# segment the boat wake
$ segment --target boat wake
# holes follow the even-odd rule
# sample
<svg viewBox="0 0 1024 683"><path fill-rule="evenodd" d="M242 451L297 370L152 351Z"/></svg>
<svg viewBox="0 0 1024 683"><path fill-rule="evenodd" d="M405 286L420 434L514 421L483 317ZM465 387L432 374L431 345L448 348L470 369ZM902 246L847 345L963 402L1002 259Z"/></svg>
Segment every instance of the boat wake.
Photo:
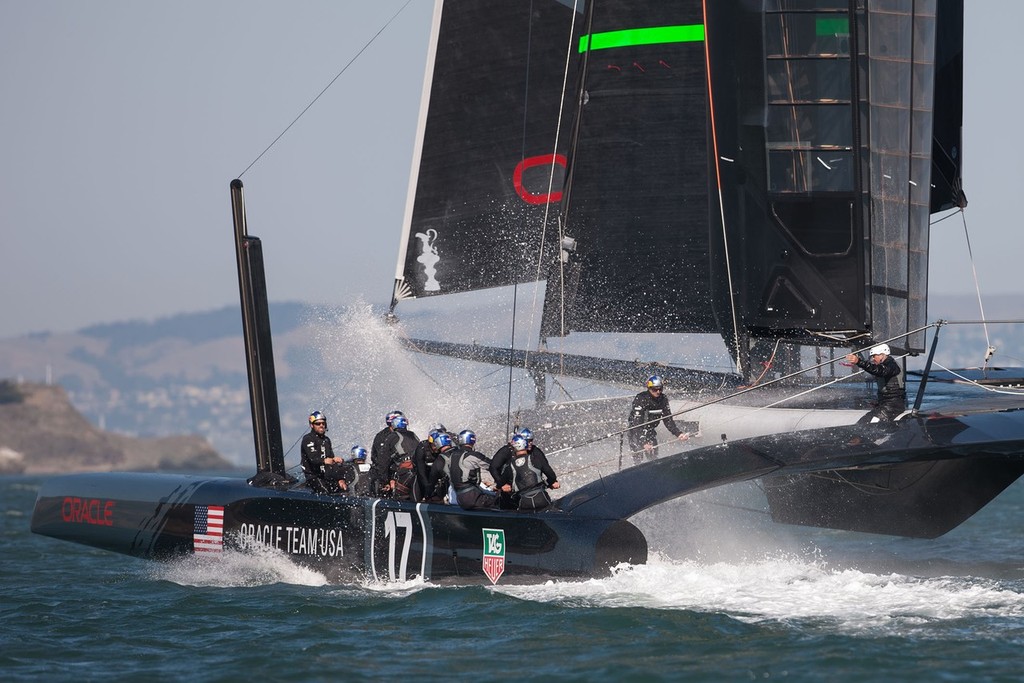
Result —
<svg viewBox="0 0 1024 683"><path fill-rule="evenodd" d="M226 550L222 553L185 556L166 563L159 563L145 568L151 580L171 582L182 586L224 588L248 588L276 584L286 584L306 586L323 586L329 582L323 574L293 563L284 552L265 546L254 546L243 551Z"/></svg>
<svg viewBox="0 0 1024 683"><path fill-rule="evenodd" d="M495 591L527 601L590 608L634 608L676 610L724 614L746 623L780 622L819 625L851 635L864 634L881 635L918 629L926 632L933 627L951 626L963 619L1019 620L1024 614L1024 581L1007 582L969 577L945 577L923 578L898 574L878 574L850 568L835 568L824 562L785 554L739 564L722 562L709 564L652 557L646 566L620 566L611 577L576 583L549 583L532 586L497 586Z"/></svg>

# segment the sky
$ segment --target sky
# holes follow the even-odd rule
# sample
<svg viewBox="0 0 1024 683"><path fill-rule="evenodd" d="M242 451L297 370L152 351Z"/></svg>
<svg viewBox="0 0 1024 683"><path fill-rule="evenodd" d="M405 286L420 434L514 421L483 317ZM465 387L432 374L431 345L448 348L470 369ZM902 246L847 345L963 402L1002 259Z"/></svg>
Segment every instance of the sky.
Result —
<svg viewBox="0 0 1024 683"><path fill-rule="evenodd" d="M243 175L249 232L263 239L270 300L329 304L390 301L423 79L433 0L293 0L174 0L0 0L0 338L40 331L65 332L93 324L157 318L238 304L229 186L369 42L369 46L272 149ZM1019 71L1024 55L1017 28L1024 23L1024 2L969 2L965 18L964 182L969 202L966 220L982 295L1023 292L1018 266L1024 244L1016 198L1024 189L1024 172L1019 160L1022 100ZM931 292L973 295L975 287L963 222L957 217L935 225L932 232Z"/></svg>

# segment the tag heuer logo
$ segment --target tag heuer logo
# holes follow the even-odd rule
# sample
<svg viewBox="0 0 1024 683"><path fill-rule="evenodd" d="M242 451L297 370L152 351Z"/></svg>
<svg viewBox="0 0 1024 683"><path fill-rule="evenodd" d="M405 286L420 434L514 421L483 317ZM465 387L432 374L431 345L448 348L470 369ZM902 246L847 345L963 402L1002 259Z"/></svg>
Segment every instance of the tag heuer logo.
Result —
<svg viewBox="0 0 1024 683"><path fill-rule="evenodd" d="M484 572L494 585L505 570L505 539L503 530L484 528L483 533L483 558L482 563Z"/></svg>

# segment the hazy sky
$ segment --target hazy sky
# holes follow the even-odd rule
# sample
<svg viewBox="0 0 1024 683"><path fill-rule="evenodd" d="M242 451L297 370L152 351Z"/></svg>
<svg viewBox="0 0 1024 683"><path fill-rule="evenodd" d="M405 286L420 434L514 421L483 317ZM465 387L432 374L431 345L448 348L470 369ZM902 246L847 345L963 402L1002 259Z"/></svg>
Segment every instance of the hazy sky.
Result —
<svg viewBox="0 0 1024 683"><path fill-rule="evenodd" d="M238 302L228 186L407 1L306 0L288 1L0 0L0 338L41 330L66 331L93 324L211 309ZM414 0L275 147L244 176L249 232L263 238L270 299L339 304L358 296L384 304L390 297L420 96L433 0ZM1024 2L969 1L966 15L965 186L970 203L967 219L983 294L1022 293L1019 263L1024 245L1016 199L1024 190L1020 151ZM957 217L936 225L932 234L931 290L943 293L974 293L962 222Z"/></svg>

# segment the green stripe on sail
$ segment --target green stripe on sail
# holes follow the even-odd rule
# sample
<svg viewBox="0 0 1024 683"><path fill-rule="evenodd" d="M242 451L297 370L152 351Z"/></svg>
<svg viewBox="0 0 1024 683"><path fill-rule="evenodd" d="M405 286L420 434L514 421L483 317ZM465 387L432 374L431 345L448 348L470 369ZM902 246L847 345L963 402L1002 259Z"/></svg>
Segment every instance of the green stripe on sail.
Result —
<svg viewBox="0 0 1024 683"><path fill-rule="evenodd" d="M579 45L579 52L586 52L588 48L588 40L590 51L629 46L703 41L705 37L704 25L698 24L630 29L605 32L582 36Z"/></svg>
<svg viewBox="0 0 1024 683"><path fill-rule="evenodd" d="M820 17L816 19L816 36L849 35L849 17Z"/></svg>

